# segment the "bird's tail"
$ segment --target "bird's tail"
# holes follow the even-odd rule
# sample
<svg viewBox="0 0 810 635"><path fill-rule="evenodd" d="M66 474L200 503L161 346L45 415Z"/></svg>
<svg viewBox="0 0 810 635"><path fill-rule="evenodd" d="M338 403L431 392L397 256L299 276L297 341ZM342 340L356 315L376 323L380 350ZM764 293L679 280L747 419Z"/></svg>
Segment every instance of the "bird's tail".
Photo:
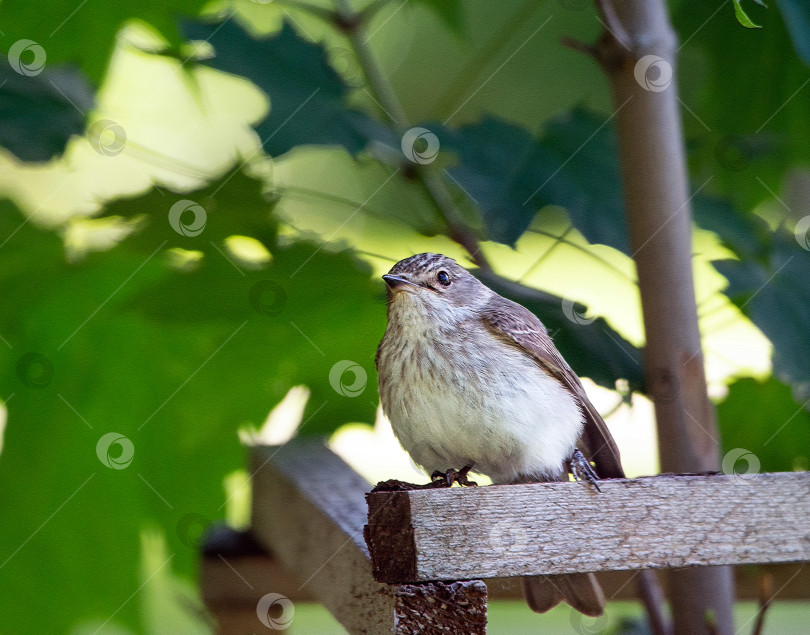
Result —
<svg viewBox="0 0 810 635"><path fill-rule="evenodd" d="M538 613L543 613L551 609L561 601L565 601L575 609L588 616L597 617L604 612L605 598L601 587L592 573L578 573L574 574L539 576L523 578L523 587L526 600L532 610Z"/></svg>

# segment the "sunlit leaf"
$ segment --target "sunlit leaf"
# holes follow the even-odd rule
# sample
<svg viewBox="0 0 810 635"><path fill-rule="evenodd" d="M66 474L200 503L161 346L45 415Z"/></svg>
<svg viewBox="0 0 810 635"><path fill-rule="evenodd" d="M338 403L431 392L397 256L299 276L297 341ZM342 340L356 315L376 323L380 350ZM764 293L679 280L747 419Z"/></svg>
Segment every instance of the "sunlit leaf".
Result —
<svg viewBox="0 0 810 635"><path fill-rule="evenodd" d="M525 129L491 117L484 118L481 122L444 133L444 144L459 154L460 164L450 169L451 174L480 206L490 237L512 245L526 229L539 208L551 204L566 207L575 226L592 243L606 244L627 253L628 249L615 134L606 117L579 108L550 122L541 138L536 140Z"/></svg>
<svg viewBox="0 0 810 635"><path fill-rule="evenodd" d="M183 30L190 39L207 41L215 48L216 56L205 63L215 68L246 77L266 92L270 99L270 115L256 127L266 153L274 156L282 154L296 146L306 144L341 145L354 154L364 148L368 139L373 138L382 129L382 125L360 112L347 107L344 101L349 89L328 63L322 46L305 42L287 23L273 38L255 39L232 20L217 24L186 23Z"/></svg>
<svg viewBox="0 0 810 635"><path fill-rule="evenodd" d="M810 394L810 331L807 327L810 322L810 286L806 282L810 277L810 253L806 236L797 236L805 242L803 249L793 235L781 229L774 233L769 247L760 260L733 261L729 260L714 262L715 268L729 280L727 293L732 300L768 337L774 345L773 362L775 374L783 381L789 384L801 394Z"/></svg>
<svg viewBox="0 0 810 635"><path fill-rule="evenodd" d="M770 231L767 225L762 219L750 212L746 212L736 209L728 200L708 195L697 194L692 200L693 216L695 221L700 227L714 232L718 235L725 246L729 248L742 258L752 258L760 255L769 242Z"/></svg>
<svg viewBox="0 0 810 635"><path fill-rule="evenodd" d="M761 28L761 26L754 23L750 18L745 11L742 6L742 0L733 0L735 15L739 23L747 28Z"/></svg>

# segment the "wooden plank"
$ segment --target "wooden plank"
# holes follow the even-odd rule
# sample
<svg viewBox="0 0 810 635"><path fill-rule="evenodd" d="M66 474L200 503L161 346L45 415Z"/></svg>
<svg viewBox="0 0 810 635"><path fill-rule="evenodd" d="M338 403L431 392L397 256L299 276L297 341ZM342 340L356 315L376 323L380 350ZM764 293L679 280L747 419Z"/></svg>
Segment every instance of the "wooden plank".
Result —
<svg viewBox="0 0 810 635"><path fill-rule="evenodd" d="M297 592L300 585L265 549L258 545L248 532L237 531L223 525L214 528L207 536L201 555L200 576L202 597L214 622L215 633L257 633L268 628L259 621L257 609L260 599L267 593L277 593L287 597L294 602L315 600L304 591Z"/></svg>
<svg viewBox="0 0 810 635"><path fill-rule="evenodd" d="M392 582L501 577L595 571L739 564L810 561L810 472L737 476L715 475L668 475L630 480L613 480L601 482L602 494L582 483L551 483L375 493L369 495L369 537L376 580Z"/></svg>
<svg viewBox="0 0 810 635"><path fill-rule="evenodd" d="M266 592L279 592L294 602L315 602L305 587L299 591L300 585L262 546L254 546L249 533L223 526L216 529L217 541L207 540L201 555L200 576L202 596L206 605L217 619L222 612L244 610L255 624L256 604ZM761 594L760 584L762 575L770 575L774 588L779 589L779 599L810 599L810 569L801 562L735 567L735 587L738 600L758 600ZM608 571L596 573L606 597L615 600L634 600L637 596L636 586L632 584L634 571ZM523 600L523 595L520 580L516 578L496 578L487 581L489 602L500 600Z"/></svg>
<svg viewBox="0 0 810 635"><path fill-rule="evenodd" d="M486 633L486 586L478 580L463 582L391 585L373 581L368 551L362 533L367 517L365 494L371 487L347 465L316 439L295 439L282 447L257 446L251 449L251 469L253 488L252 534L300 583L297 593L305 590L323 604L350 633L397 633L446 632Z"/></svg>

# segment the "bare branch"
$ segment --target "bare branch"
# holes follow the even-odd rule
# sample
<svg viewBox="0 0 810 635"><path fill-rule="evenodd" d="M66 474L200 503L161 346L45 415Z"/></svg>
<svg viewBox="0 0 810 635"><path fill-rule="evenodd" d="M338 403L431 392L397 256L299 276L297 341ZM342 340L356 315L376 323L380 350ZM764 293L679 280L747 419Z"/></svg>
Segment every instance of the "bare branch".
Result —
<svg viewBox="0 0 810 635"><path fill-rule="evenodd" d="M411 127L406 113L394 90L374 56L367 42L365 34L365 21L362 14L354 12L348 0L335 0L335 5L341 24L350 25L345 30L362 69L376 98L394 126L402 133ZM466 249L474 263L483 269L492 269L481 249L476 233L464 220L463 216L454 202L447 186L439 176L422 166L408 166L434 202L438 211L448 227L448 236Z"/></svg>

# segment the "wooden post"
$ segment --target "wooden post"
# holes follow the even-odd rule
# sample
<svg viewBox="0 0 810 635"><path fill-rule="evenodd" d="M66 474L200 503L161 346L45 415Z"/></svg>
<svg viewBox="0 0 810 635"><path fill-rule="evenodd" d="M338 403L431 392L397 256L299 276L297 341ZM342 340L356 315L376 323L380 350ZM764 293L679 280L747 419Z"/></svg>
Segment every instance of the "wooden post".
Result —
<svg viewBox="0 0 810 635"><path fill-rule="evenodd" d="M363 531L367 518L365 495L371 487L346 464L324 446L320 439L296 439L281 447L257 446L251 449L251 470L253 489L252 534L299 582L299 591L305 591L323 604L350 633L404 633L444 632L485 633L487 592L485 583L477 580L462 582L435 582L387 585L374 581Z"/></svg>

